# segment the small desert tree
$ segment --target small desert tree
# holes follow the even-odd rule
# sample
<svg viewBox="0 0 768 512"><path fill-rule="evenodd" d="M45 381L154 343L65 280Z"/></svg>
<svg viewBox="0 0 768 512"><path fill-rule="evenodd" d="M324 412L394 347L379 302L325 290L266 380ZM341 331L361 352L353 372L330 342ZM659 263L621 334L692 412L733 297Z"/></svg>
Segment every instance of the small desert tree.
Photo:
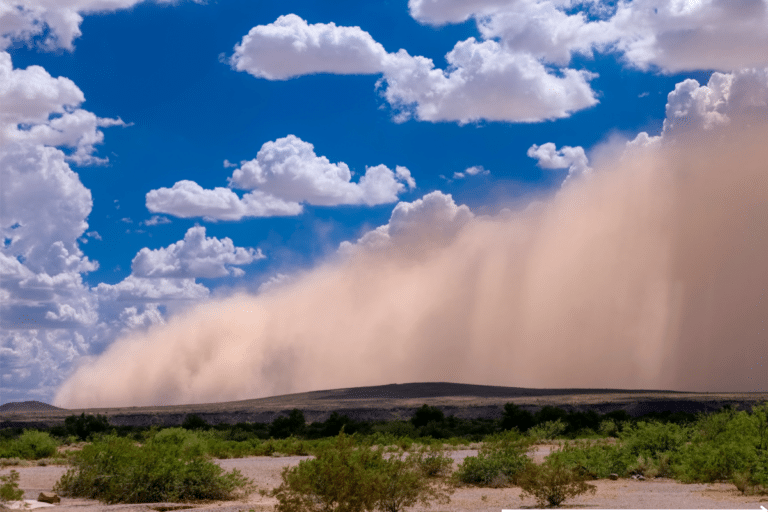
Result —
<svg viewBox="0 0 768 512"><path fill-rule="evenodd" d="M548 459L542 465L531 465L517 478L517 483L523 490L520 497L532 496L536 499L539 506L558 506L566 500L587 492L594 494L596 490L595 486L587 483L586 478L580 475L578 471L567 466L564 462L557 459Z"/></svg>
<svg viewBox="0 0 768 512"><path fill-rule="evenodd" d="M446 504L450 502L449 494L454 490L442 481L435 478L431 479L427 477L429 464L424 464L424 453L413 453L407 456L392 457L386 461L382 468L382 476L377 503L378 508L385 512L399 512L405 508L419 504L429 507L432 500L442 504Z"/></svg>

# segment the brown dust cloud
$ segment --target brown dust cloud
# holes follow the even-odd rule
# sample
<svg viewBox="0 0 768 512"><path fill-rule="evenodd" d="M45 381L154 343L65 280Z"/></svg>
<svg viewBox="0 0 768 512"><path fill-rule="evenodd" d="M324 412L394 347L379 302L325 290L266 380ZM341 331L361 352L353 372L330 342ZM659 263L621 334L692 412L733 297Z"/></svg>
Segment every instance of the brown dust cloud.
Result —
<svg viewBox="0 0 768 512"><path fill-rule="evenodd" d="M592 151L592 174L570 181L544 201L522 211L475 217L454 235L438 237L428 225L412 226L408 237L384 247L358 247L351 256L337 256L300 275L288 284L257 295L243 292L200 304L168 319L167 323L117 340L104 353L83 363L60 388L54 402L65 407L149 405L227 401L306 391L392 383L439 381L530 387L572 387L682 390L687 391L763 391L768 383L761 359L766 352L768 265L768 122L734 118L726 129L693 130L644 146L626 147L624 141L612 141Z"/></svg>

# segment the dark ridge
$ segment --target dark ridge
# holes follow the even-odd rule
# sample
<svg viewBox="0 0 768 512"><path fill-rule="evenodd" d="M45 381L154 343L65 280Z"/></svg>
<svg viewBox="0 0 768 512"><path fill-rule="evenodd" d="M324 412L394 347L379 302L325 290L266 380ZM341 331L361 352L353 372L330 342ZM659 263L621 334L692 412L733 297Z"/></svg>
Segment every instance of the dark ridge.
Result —
<svg viewBox="0 0 768 512"><path fill-rule="evenodd" d="M1 405L0 406L0 412L24 412L47 411L65 411L66 409L59 408L39 401L26 401L24 402L11 402Z"/></svg>
<svg viewBox="0 0 768 512"><path fill-rule="evenodd" d="M437 382L435 383L420 383L394 384L322 391L307 393L321 400L352 399L371 399L380 398L407 399L444 397L462 397L505 398L568 395L640 393L646 394L665 393L677 393L684 394L684 392L661 390L592 389L545 389L510 387Z"/></svg>

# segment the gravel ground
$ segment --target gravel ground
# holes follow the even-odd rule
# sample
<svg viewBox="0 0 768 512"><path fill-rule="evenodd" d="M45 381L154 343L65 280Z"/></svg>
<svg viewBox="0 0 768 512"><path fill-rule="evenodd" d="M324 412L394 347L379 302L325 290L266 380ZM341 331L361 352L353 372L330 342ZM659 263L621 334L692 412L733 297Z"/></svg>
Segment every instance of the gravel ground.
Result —
<svg viewBox="0 0 768 512"><path fill-rule="evenodd" d="M682 484L666 479L639 481L622 479L617 481L603 480L591 482L597 486L596 495L587 494L566 502L566 508L636 509L760 509L760 505L768 506L768 497L745 497L731 484ZM457 488L449 505L436 505L429 508L413 507L410 511L457 512L499 511L505 509L535 508L535 502L532 498L520 499L520 488L491 489L468 487ZM280 484L280 473L283 467L295 465L308 457L291 456L287 457L252 457L240 459L215 460L225 470L238 469L261 489L270 489ZM36 499L40 491L50 491L67 468L62 466L3 468L0 472L3 476L15 468L20 474L20 486L25 492L24 499ZM92 512L148 512L180 504L105 505L93 500L62 498L62 502L54 508L61 511ZM201 511L231 512L265 511L272 510L277 500L254 493L245 501L184 505ZM552 445L539 445L533 455L534 461L539 462L552 450ZM460 450L451 453L457 464L467 456L477 454L476 450Z"/></svg>

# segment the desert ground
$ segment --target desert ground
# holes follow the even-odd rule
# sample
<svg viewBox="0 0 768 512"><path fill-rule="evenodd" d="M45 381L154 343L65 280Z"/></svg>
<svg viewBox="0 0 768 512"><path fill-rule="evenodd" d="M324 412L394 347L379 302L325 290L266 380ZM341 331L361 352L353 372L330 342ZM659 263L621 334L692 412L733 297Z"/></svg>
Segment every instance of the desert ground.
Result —
<svg viewBox="0 0 768 512"><path fill-rule="evenodd" d="M562 508L586 509L757 509L768 504L768 497L745 497L731 484L681 484L668 479L658 479L643 481L620 479L616 481L602 480L590 482L597 486L596 494L587 494L566 502ZM187 504L163 503L124 505L105 505L93 500L63 498L55 508L62 511L93 512L143 512L191 509L203 511L232 512L264 511L273 510L276 500L257 492L240 501ZM450 504L411 508L410 511L459 512L498 511L502 509L524 509L537 508L534 498L520 498L520 489L516 487L498 489L469 487L459 487L452 496ZM297 464L308 457L291 456L287 457L251 457L240 459L214 460L225 470L238 469L261 489L270 489L279 485L281 468ZM51 491L55 483L66 470L66 466L16 467L20 474L20 486L25 492L24 499L35 500L41 491ZM553 445L538 445L532 455L535 462L539 463L553 449ZM464 457L477 454L476 450L458 450L450 453L457 465ZM8 474L12 468L4 468L0 474Z"/></svg>
<svg viewBox="0 0 768 512"><path fill-rule="evenodd" d="M534 389L443 383L415 383L320 391L225 403L82 409L73 410L15 404L0 407L0 428L13 426L34 427L60 424L71 414L105 414L113 425L179 425L188 414L197 414L210 423L269 422L295 408L302 410L308 421L324 421L333 410L357 420L380 420L407 419L424 403L441 408L445 414L465 418L500 417L504 403L512 402L532 412L547 404L569 410L595 410L602 413L623 409L633 416L662 411L711 412L731 403L741 409L760 401L768 400L768 393L685 393L669 391L570 389ZM760 509L761 504L768 507L768 497L745 497L731 484L682 484L668 479L638 480L620 479L594 481L598 491L566 502L564 508L610 509ZM191 509L231 512L272 510L277 500L255 492L243 501L185 504L105 505L93 500L63 498L57 509L97 512L161 511ZM460 487L454 492L450 504L410 508L414 511L498 511L502 509L536 508L534 498L520 499L521 490L515 487L498 489L469 487ZM308 457L290 456L286 457L253 457L215 461L225 470L238 469L261 489L269 490L279 485L281 468L295 464ZM25 499L34 500L41 491L50 491L68 467L62 466L2 468L0 474L8 474L13 468L20 472L20 486L25 492ZM537 464L553 449L553 445L537 445L532 455ZM464 457L477 454L476 450L451 451L455 467Z"/></svg>

